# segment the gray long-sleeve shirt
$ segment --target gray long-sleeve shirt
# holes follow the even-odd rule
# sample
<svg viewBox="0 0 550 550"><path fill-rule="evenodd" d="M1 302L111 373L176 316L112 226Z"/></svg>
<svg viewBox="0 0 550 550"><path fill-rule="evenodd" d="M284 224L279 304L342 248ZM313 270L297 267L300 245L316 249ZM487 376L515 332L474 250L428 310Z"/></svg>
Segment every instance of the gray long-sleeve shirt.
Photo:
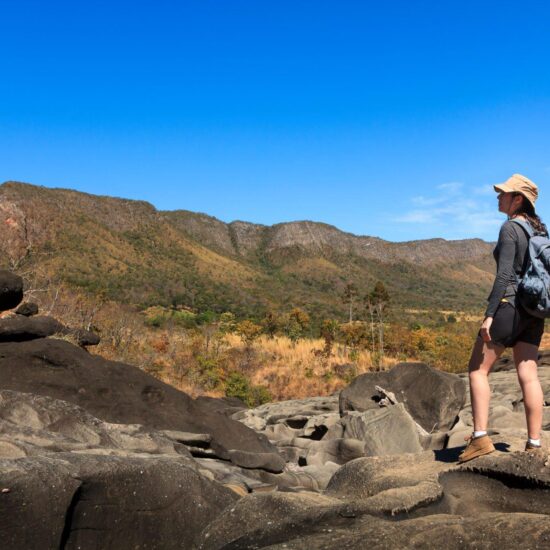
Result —
<svg viewBox="0 0 550 550"><path fill-rule="evenodd" d="M517 287L517 281L521 276L523 271L526 254L528 247L528 238L523 228L516 224L510 221L506 221L501 227L497 244L493 252L497 265L497 271L492 290L488 298L488 305L485 314L486 317L493 317L502 298L515 296Z"/></svg>

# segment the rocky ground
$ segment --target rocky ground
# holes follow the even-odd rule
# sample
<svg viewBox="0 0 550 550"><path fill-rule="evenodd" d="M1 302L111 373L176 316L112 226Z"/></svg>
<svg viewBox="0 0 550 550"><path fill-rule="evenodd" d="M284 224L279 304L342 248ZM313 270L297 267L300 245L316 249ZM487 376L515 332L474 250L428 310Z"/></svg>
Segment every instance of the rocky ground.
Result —
<svg viewBox="0 0 550 550"><path fill-rule="evenodd" d="M129 365L107 361L86 351L99 340L96 335L71 330L55 320L40 315L33 304L20 304L23 297L22 280L4 271L0 275L0 309L13 312L0 321L0 539L2 548L159 549L272 549L411 548L550 548L550 462L546 452L529 454L522 451L526 435L523 405L513 365L503 359L491 378L493 397L490 422L497 452L460 466L455 462L473 426L465 377L442 373L422 364L403 363L386 372L361 375L338 395L267 404L251 411L236 399L192 398ZM543 354L539 371L545 394L550 397L550 358ZM550 407L545 407L544 440L550 442Z"/></svg>

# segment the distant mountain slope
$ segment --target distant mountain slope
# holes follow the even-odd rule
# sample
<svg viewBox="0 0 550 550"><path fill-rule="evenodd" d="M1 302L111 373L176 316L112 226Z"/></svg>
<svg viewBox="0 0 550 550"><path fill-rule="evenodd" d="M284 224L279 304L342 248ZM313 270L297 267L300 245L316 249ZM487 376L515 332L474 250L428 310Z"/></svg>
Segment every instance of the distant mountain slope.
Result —
<svg viewBox="0 0 550 550"><path fill-rule="evenodd" d="M167 212L157 211L150 203L87 194L66 189L53 189L8 181L0 186L0 243L3 265L16 264L31 266L38 264L58 279L93 292L103 292L114 299L142 305L158 303L179 304L202 309L231 310L243 315L260 314L267 308L306 307L314 316L343 315L344 309L340 296L346 281L353 281L364 295L377 279L384 281L397 305L414 308L463 309L481 309L493 276L492 244L476 239L453 241L438 239L393 243L378 238L345 233L327 224L305 221L266 226L238 221L227 224L208 215L181 210Z"/></svg>

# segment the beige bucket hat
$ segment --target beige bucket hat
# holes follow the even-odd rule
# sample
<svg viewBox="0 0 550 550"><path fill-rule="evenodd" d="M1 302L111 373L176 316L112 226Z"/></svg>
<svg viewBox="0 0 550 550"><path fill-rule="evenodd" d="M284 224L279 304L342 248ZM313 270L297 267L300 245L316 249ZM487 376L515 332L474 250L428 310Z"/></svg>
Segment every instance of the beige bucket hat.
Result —
<svg viewBox="0 0 550 550"><path fill-rule="evenodd" d="M526 177L520 174L513 174L507 181L501 184L494 185L495 192L514 192L519 193L526 197L534 207L538 196L538 188L536 184Z"/></svg>

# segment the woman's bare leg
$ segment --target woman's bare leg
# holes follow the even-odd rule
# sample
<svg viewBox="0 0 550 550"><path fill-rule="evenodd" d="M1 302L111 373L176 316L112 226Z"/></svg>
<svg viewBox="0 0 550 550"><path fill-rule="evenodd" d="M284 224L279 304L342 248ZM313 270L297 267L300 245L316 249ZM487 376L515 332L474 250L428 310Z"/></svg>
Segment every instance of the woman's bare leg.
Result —
<svg viewBox="0 0 550 550"><path fill-rule="evenodd" d="M518 342L513 349L514 358L519 382L522 390L524 402L527 423L528 437L532 439L539 439L542 427L543 409L543 394L537 371L538 351L538 347L534 345L523 342Z"/></svg>
<svg viewBox="0 0 550 550"><path fill-rule="evenodd" d="M503 346L493 344L492 342L484 342L479 335L473 349L468 368L469 372L470 392L474 427L474 431L486 431L488 423L490 395L490 388L488 380L488 375L492 367L504 350Z"/></svg>

